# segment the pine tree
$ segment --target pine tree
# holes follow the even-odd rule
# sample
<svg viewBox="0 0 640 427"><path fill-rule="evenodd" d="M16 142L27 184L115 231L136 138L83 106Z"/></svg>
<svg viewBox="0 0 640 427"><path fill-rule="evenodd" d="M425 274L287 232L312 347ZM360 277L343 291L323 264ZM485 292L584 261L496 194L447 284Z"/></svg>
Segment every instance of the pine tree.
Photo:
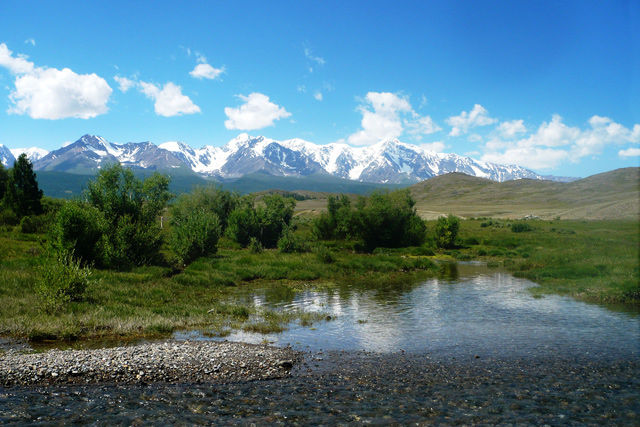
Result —
<svg viewBox="0 0 640 427"><path fill-rule="evenodd" d="M9 174L5 197L5 205L13 210L20 218L29 215L38 215L42 213L43 209L41 201L43 193L38 187L36 175L33 171L33 166L24 153L19 156Z"/></svg>

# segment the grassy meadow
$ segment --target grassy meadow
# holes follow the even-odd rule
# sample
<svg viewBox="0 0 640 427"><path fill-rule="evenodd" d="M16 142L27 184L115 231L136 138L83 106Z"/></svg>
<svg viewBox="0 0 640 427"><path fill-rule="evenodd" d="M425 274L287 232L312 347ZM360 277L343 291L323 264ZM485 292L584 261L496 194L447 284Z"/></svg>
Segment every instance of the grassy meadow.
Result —
<svg viewBox="0 0 640 427"><path fill-rule="evenodd" d="M275 293L293 294L297 290L312 287L337 286L356 281L379 284L395 281L415 281L440 274L436 261L482 260L492 265L503 265L517 276L528 278L541 285L530 290L537 295L560 294L591 302L616 302L636 305L640 303L639 266L639 227L636 221L526 221L525 232L512 232L512 221L492 219L462 220L457 247L448 250L436 249L430 237L423 247L376 250L373 255L354 252L357 242L345 241L321 242L313 252L284 254L272 249L254 253L225 239L220 241L218 253L214 257L200 259L183 269L177 268L169 261L164 265L140 267L124 272L92 269L90 285L81 301L71 302L64 309L54 312L43 310L36 288L45 257L42 243L47 235L22 234L17 227L5 227L0 233L0 335L23 338L34 341L109 338L124 339L167 336L176 330L199 329L211 335L223 336L233 329L264 332L278 332L291 322L310 325L327 317L322 313L284 312L255 307L250 295L259 288ZM297 231L310 239L308 225L303 220ZM436 224L428 221L427 233L431 235Z"/></svg>

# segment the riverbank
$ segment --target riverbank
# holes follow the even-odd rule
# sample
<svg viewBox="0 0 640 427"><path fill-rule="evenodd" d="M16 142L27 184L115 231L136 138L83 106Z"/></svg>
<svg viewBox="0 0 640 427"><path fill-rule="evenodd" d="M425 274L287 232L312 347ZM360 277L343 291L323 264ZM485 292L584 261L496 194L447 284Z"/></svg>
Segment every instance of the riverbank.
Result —
<svg viewBox="0 0 640 427"><path fill-rule="evenodd" d="M104 383L123 384L176 383L222 383L280 378L289 375L290 369L301 360L302 353L286 348L225 342L166 341L123 347L83 350L52 350L42 353L25 353L14 351L0 352L0 386L67 384L99 384Z"/></svg>

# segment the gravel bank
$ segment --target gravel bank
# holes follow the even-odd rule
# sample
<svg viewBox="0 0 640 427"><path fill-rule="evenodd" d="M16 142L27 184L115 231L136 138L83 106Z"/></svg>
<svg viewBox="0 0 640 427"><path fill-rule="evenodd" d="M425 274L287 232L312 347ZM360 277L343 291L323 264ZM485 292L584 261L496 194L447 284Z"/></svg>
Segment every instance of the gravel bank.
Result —
<svg viewBox="0 0 640 427"><path fill-rule="evenodd" d="M301 353L290 349L238 343L222 342L168 341L133 346L90 350L52 350L44 353L24 354L16 352L0 353L0 385L88 384L107 383L129 384L198 382L214 382L221 383L287 377L291 368L301 360Z"/></svg>

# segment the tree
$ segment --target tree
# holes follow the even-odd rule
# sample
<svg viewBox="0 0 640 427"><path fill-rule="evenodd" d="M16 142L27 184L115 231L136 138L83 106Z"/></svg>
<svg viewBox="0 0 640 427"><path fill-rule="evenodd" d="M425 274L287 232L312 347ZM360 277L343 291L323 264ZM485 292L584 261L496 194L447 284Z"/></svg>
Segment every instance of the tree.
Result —
<svg viewBox="0 0 640 427"><path fill-rule="evenodd" d="M452 214L447 217L440 217L436 223L435 238L436 246L440 248L449 249L454 247L459 230L460 223L458 218Z"/></svg>
<svg viewBox="0 0 640 427"><path fill-rule="evenodd" d="M9 173L2 163L0 161L0 203L3 199L7 188L7 182L9 179Z"/></svg>
<svg viewBox="0 0 640 427"><path fill-rule="evenodd" d="M426 229L424 222L418 215L414 207L415 203L408 190L399 190L391 192L376 191L368 197L362 196L358 199L353 217L354 228L357 236L361 238L364 242L366 249L371 251L378 247L395 247L418 246L424 242Z"/></svg>
<svg viewBox="0 0 640 427"><path fill-rule="evenodd" d="M245 247L249 244L251 238L257 239L264 248L274 248L286 227L291 223L296 201L291 198L285 198L278 194L263 196L262 201L263 205L257 206L253 196L245 196L240 199L236 207L229 216L227 234L235 241Z"/></svg>
<svg viewBox="0 0 640 427"><path fill-rule="evenodd" d="M351 205L351 200L344 194L339 197L331 195L328 196L327 205L327 212L323 212L313 223L313 231L316 236L321 239L343 239L353 234L353 209Z"/></svg>
<svg viewBox="0 0 640 427"><path fill-rule="evenodd" d="M18 157L9 173L9 177L6 184L5 205L13 210L20 218L29 215L40 215L43 211L41 200L43 196L43 192L39 188L33 168L33 166L24 153Z"/></svg>
<svg viewBox="0 0 640 427"><path fill-rule="evenodd" d="M98 174L95 181L90 181L84 194L84 201L76 202L77 206L71 205L67 206L58 213L52 233L54 237L51 242L60 249L72 250L75 258L104 267L127 268L133 265L143 265L156 262L161 258L160 252L162 237L158 219L167 202L173 196L168 192L169 177L155 173L141 182L130 169L124 169L119 163L103 167Z"/></svg>

